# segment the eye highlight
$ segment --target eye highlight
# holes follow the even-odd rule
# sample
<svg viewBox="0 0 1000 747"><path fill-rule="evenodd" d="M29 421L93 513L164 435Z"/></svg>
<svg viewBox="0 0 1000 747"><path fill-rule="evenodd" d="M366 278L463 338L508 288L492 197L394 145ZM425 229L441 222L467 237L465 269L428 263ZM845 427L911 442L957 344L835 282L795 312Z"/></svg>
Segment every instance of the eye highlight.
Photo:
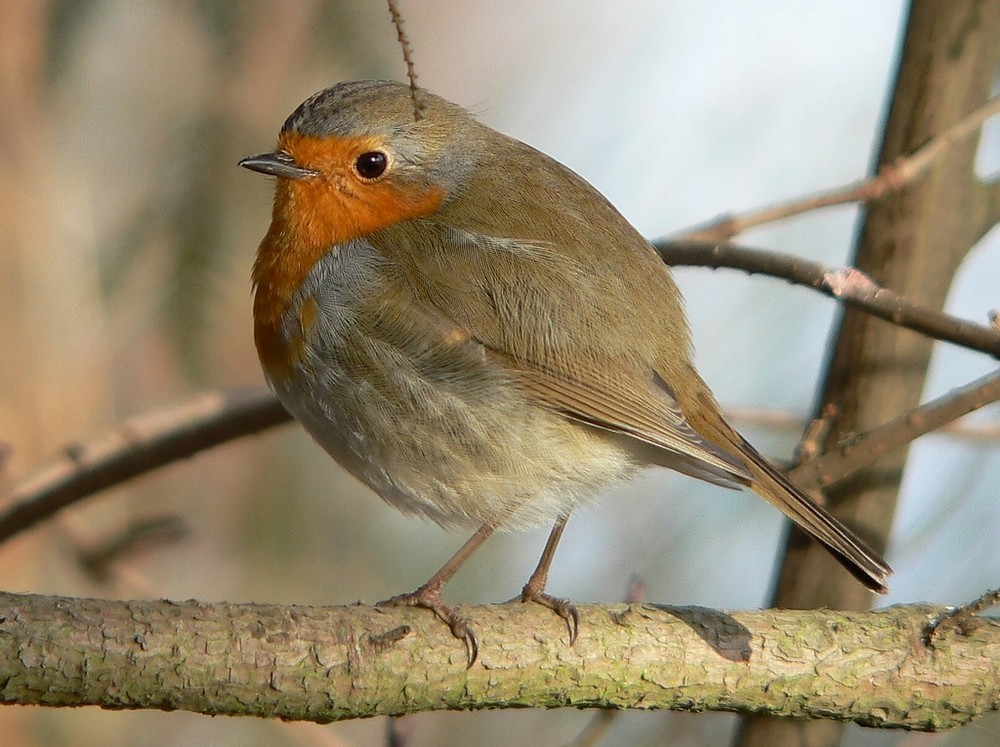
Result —
<svg viewBox="0 0 1000 747"><path fill-rule="evenodd" d="M358 175L367 180L373 180L378 178L383 175L388 167L389 160L387 155L380 151L372 151L363 153L357 157L354 167Z"/></svg>

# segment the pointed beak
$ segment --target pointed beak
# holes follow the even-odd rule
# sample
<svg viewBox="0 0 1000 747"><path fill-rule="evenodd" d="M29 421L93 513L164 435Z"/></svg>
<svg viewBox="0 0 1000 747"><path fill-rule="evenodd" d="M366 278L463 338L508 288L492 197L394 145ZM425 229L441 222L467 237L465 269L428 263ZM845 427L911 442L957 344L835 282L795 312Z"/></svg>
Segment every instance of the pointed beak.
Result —
<svg viewBox="0 0 1000 747"><path fill-rule="evenodd" d="M265 153L245 158L239 162L239 166L267 175L295 180L307 180L319 176L318 172L299 166L289 154L282 152Z"/></svg>

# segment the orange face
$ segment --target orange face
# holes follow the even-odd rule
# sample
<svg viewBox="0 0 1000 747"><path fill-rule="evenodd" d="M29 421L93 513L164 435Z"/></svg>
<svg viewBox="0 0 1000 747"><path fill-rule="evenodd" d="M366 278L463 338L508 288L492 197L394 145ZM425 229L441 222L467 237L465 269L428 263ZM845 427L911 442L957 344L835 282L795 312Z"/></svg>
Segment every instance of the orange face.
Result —
<svg viewBox="0 0 1000 747"><path fill-rule="evenodd" d="M298 166L314 171L318 176L301 179L277 178L271 226L259 248L253 272L256 293L254 303L255 337L263 365L275 373L288 368L290 352L280 333L281 320L290 300L316 262L333 248L403 221L432 213L443 199L443 191L437 187L405 188L394 181L391 151L376 137L320 138L286 131L279 139L276 150L289 154ZM357 169L359 156L374 152L384 153L389 161L383 174L373 178L363 176Z"/></svg>
<svg viewBox="0 0 1000 747"><path fill-rule="evenodd" d="M430 213L438 206L443 196L439 189L424 190L417 193L403 191L392 180L393 165L390 160L388 167L382 176L374 179L361 176L356 169L357 159L364 153L381 152L391 158L389 151L379 139L374 137L320 138L287 132L279 138L277 149L291 155L299 166L318 172L320 177L306 180L280 180L277 200L283 199L286 204L275 207L303 245L327 247L348 242L401 221Z"/></svg>

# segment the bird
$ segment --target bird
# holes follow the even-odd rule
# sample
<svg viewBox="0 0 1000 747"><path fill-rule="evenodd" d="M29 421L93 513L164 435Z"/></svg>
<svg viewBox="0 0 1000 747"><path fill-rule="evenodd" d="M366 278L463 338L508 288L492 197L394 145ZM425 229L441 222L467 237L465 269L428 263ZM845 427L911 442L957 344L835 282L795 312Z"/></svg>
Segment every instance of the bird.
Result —
<svg viewBox="0 0 1000 747"><path fill-rule="evenodd" d="M469 667L478 658L478 640L471 622L443 599L442 588L471 554L495 531L552 526L542 556L517 600L542 604L566 620L571 645L579 633L579 616L572 602L545 593L549 567L571 511L649 468L664 467L726 488L750 488L825 547L865 587L884 594L891 569L878 553L791 481L727 423L712 392L694 367L691 335L673 274L644 237L587 180L537 149L482 124L467 110L427 91L391 81L362 80L338 83L306 99L284 122L273 150L240 160L241 167L275 178L271 222L253 261L253 333L264 375L279 400L336 462L390 505L446 526L476 527L475 533L423 586L380 603L421 607L434 611L467 646Z"/></svg>

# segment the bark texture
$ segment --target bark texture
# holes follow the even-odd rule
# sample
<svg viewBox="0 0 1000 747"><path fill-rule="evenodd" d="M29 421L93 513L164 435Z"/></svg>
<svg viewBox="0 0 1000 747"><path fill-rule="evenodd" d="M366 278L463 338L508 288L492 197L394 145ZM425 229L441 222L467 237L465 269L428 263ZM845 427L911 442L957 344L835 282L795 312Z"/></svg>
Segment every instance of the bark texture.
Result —
<svg viewBox="0 0 1000 747"><path fill-rule="evenodd" d="M213 715L250 715L319 722L433 710L526 707L577 707L734 711L794 718L851 720L864 725L927 730L953 728L1000 706L1000 621L975 618L975 624L944 632L927 645L926 626L947 611L940 607L904 606L875 612L791 611L726 612L703 608L644 605L581 606L581 637L571 648L563 622L539 605L512 604L466 608L481 638L480 661L467 670L464 646L429 611L361 606L316 608L278 605L153 601L114 601L0 593L0 702L57 706L93 705L113 709L181 709Z"/></svg>

